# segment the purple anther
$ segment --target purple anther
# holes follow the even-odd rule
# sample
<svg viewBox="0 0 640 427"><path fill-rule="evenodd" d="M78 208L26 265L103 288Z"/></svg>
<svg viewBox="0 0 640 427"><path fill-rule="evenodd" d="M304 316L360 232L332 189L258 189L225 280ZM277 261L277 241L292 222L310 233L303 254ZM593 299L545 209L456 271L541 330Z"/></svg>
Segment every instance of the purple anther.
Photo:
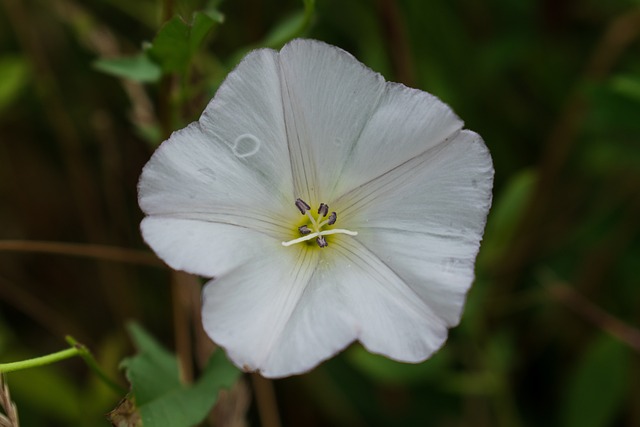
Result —
<svg viewBox="0 0 640 427"><path fill-rule="evenodd" d="M311 233L312 230L308 228L307 224L302 226L298 227L299 232L303 235L307 235Z"/></svg>
<svg viewBox="0 0 640 427"><path fill-rule="evenodd" d="M319 247L323 248L328 246L328 244L324 236L321 235L316 238L317 243L319 246Z"/></svg>
<svg viewBox="0 0 640 427"><path fill-rule="evenodd" d="M321 203L318 209L318 214L322 216L322 217L326 217L328 213L328 209L329 209L328 205Z"/></svg>
<svg viewBox="0 0 640 427"><path fill-rule="evenodd" d="M303 216L309 209L310 211L310 206L300 198L297 198L295 202L296 207L298 208Z"/></svg>
<svg viewBox="0 0 640 427"><path fill-rule="evenodd" d="M332 212L329 217L327 224L329 225L333 225L336 221L337 220L337 216L336 212Z"/></svg>

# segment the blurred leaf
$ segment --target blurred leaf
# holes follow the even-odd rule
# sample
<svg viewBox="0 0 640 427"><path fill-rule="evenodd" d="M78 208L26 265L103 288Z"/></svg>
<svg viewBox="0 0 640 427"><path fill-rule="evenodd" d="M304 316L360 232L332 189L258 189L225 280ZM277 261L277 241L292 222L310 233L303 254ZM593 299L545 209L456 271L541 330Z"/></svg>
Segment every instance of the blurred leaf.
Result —
<svg viewBox="0 0 640 427"><path fill-rule="evenodd" d="M162 71L159 65L154 62L143 52L135 56L109 59L100 59L94 62L94 67L103 72L118 77L146 83L156 82L161 78Z"/></svg>
<svg viewBox="0 0 640 427"><path fill-rule="evenodd" d="M486 344L486 348L482 352L485 358L485 364L491 371L497 374L503 374L508 375L514 363L514 351L515 345L513 337L510 333L505 330L494 332Z"/></svg>
<svg viewBox="0 0 640 427"><path fill-rule="evenodd" d="M13 55L6 55L0 58L0 111L12 103L25 85L28 80L29 75L27 62L21 56Z"/></svg>
<svg viewBox="0 0 640 427"><path fill-rule="evenodd" d="M197 424L203 420L215 402L220 389L229 388L234 384L240 373L226 358L222 351L215 351L201 377L195 384L189 386L180 383L178 366L176 358L161 346L137 324L131 324L128 329L139 352L136 356L125 360L122 365L126 368L126 374L132 385L132 390L144 427L187 427Z"/></svg>
<svg viewBox="0 0 640 427"><path fill-rule="evenodd" d="M640 145L635 144L633 140L627 141L622 138L596 138L598 139L589 140L584 143L584 148L579 158L586 173L601 178L625 172L637 175L640 171Z"/></svg>
<svg viewBox="0 0 640 427"><path fill-rule="evenodd" d="M157 147L163 140L163 136L161 128L156 124L152 124L154 125L138 126L136 128L136 134L141 138L149 143L153 147Z"/></svg>
<svg viewBox="0 0 640 427"><path fill-rule="evenodd" d="M442 383L442 387L446 390L453 393L465 395L490 396L495 394L502 387L499 377L493 373L486 370L481 372L472 372L458 373L447 376Z"/></svg>
<svg viewBox="0 0 640 427"><path fill-rule="evenodd" d="M389 384L410 384L419 383L429 379L433 379L443 374L448 367L450 358L446 347L439 350L429 359L421 363L415 364L404 363L395 361L383 356L370 353L360 345L356 345L351 347L346 353L347 360L364 374L376 381Z"/></svg>
<svg viewBox="0 0 640 427"><path fill-rule="evenodd" d="M585 85L584 90L590 102L590 106L584 127L585 133L594 136L618 137L624 134L636 135L640 129L640 122L638 118L640 114L640 104L635 92L637 81L628 77L623 79L615 78L605 83Z"/></svg>
<svg viewBox="0 0 640 427"><path fill-rule="evenodd" d="M586 352L570 379L566 401L561 410L561 425L567 427L603 427L612 425L618 411L621 407L629 384L629 357L628 350L618 341L606 335L602 335L593 342Z"/></svg>
<svg viewBox="0 0 640 427"><path fill-rule="evenodd" d="M506 331L499 331L494 334L489 336L489 340L483 344L482 350L478 351L478 356L482 359L481 364L482 368L475 370L448 373L442 382L443 387L451 392L466 395L474 395L487 396L497 394L505 390L505 385L508 381L509 374L512 368L514 356L514 341L512 335Z"/></svg>
<svg viewBox="0 0 640 427"><path fill-rule="evenodd" d="M623 76L618 76L611 79L611 87L613 91L617 93L628 97L637 101L640 101L640 76L632 75L625 75Z"/></svg>
<svg viewBox="0 0 640 427"><path fill-rule="evenodd" d="M303 0L304 6L304 10L295 14L277 25L275 27L266 37L263 42L263 46L278 49L292 39L301 36L308 27L310 26L315 7L315 0Z"/></svg>
<svg viewBox="0 0 640 427"><path fill-rule="evenodd" d="M524 212L536 182L537 178L536 171L529 169L525 169L512 177L494 203L490 213L478 260L479 265L485 266L498 259L503 251L507 249L506 246L511 240L521 217Z"/></svg>
<svg viewBox="0 0 640 427"><path fill-rule="evenodd" d="M229 63L229 68L231 68L240 62L243 57L251 50L265 47L275 49L279 49L289 41L297 37L303 36L309 28L311 24L315 9L315 0L303 0L304 6L304 10L296 13L277 24L266 36L261 42L238 50L233 54Z"/></svg>
<svg viewBox="0 0 640 427"><path fill-rule="evenodd" d="M210 7L200 12L201 13L207 15L210 19L219 24L223 24L225 20L225 16L218 10L214 7Z"/></svg>

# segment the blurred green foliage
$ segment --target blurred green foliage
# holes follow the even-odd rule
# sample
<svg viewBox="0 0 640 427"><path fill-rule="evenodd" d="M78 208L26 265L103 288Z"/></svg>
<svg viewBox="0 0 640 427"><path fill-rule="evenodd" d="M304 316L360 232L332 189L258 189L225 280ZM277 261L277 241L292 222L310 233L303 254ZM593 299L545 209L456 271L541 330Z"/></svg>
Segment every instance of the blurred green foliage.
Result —
<svg viewBox="0 0 640 427"><path fill-rule="evenodd" d="M163 268L6 249L1 242L42 240L101 244L147 251L139 235L136 184L142 165L163 137L197 118L223 79L249 49L264 46L277 48L294 36L312 37L343 47L386 78L429 91L451 105L469 127L483 136L493 155L496 171L494 202L477 265L477 275L461 325L452 331L446 347L423 365L404 365L370 354L356 345L306 375L274 381L282 425L505 426L611 427L640 425L640 287L637 280L640 254L640 3L636 0L595 1L473 0L284 0L205 1L201 0L0 0L0 361L17 360L59 350L70 333L89 346L109 375L126 384L117 362L135 351L126 340L125 321L135 317L168 347L181 354L182 329L175 320L175 278ZM105 415L122 399L94 378L80 359L7 376L24 426L106 426ZM215 383L199 382L187 389L177 379L175 359L153 343L151 353L171 366L169 377L156 377L183 393L212 386L194 422L215 399ZM213 375L204 342L195 328L191 341L198 379ZM254 399L240 417L257 426L264 418ZM134 391L145 383L134 380L143 353L126 363ZM236 389L229 399L249 399ZM181 287L197 297L197 285ZM134 339L141 348L145 334Z"/></svg>

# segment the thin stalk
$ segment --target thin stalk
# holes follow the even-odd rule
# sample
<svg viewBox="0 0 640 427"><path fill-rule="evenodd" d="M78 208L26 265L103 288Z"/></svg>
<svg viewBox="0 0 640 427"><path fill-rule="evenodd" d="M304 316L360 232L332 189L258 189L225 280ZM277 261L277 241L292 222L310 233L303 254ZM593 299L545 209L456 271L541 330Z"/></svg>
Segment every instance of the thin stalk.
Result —
<svg viewBox="0 0 640 427"><path fill-rule="evenodd" d="M61 361L80 355L80 350L74 347L47 355L20 361L0 364L0 373L6 373L43 366Z"/></svg>
<svg viewBox="0 0 640 427"><path fill-rule="evenodd" d="M254 393L258 409L259 418L263 427L280 427L281 425L277 402L272 381L254 373L251 377Z"/></svg>
<svg viewBox="0 0 640 427"><path fill-rule="evenodd" d="M80 343L71 336L67 336L66 341L75 348L79 350L79 355L93 372L108 386L118 395L125 395L128 391L111 379L102 369L97 362L92 354L86 346Z"/></svg>
<svg viewBox="0 0 640 427"><path fill-rule="evenodd" d="M46 355L25 360L0 364L0 374L44 366L78 356L80 356L95 374L118 395L124 395L128 391L109 378L99 366L97 362L86 346L80 343L72 337L68 336L65 338L71 346L70 348Z"/></svg>
<svg viewBox="0 0 640 427"><path fill-rule="evenodd" d="M147 252L112 246L92 244L40 241L16 240L0 240L0 252L22 252L41 253L63 255L97 259L102 260L152 266L163 266L164 264L155 256Z"/></svg>

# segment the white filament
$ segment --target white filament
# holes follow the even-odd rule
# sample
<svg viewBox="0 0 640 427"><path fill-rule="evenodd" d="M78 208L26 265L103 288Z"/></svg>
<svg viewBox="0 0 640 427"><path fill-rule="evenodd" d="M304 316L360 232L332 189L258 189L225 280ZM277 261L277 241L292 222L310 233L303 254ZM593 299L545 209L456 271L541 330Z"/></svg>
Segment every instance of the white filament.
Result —
<svg viewBox="0 0 640 427"><path fill-rule="evenodd" d="M346 234L351 236L355 236L358 234L357 232L344 229L332 229L328 230L322 231L312 233L286 242L282 242L282 245L286 247L299 243L310 240L316 237L321 236L335 234Z"/></svg>

